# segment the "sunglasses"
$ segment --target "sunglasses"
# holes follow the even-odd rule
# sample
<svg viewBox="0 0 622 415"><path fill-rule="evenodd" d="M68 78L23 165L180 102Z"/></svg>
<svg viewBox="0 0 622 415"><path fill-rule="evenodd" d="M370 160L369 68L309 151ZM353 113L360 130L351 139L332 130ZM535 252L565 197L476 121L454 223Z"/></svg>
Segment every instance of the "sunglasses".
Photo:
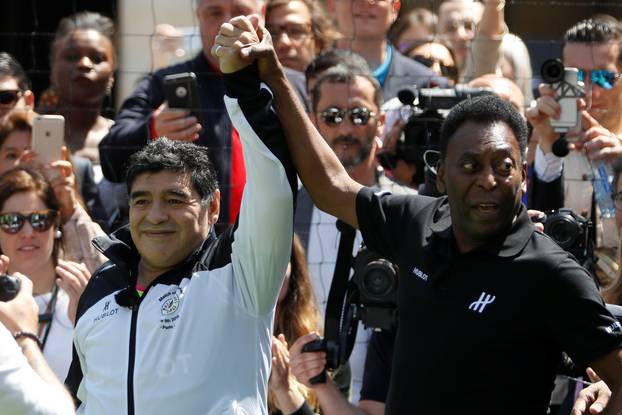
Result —
<svg viewBox="0 0 622 415"><path fill-rule="evenodd" d="M5 91L0 91L0 104L5 106L10 105L14 105L22 94L22 90L3 90Z"/></svg>
<svg viewBox="0 0 622 415"><path fill-rule="evenodd" d="M449 78L454 78L458 76L458 71L456 66L449 66L444 64L436 59L427 57L423 55L413 55L412 59L424 65L430 69L435 63L438 63L440 67L442 75Z"/></svg>
<svg viewBox="0 0 622 415"><path fill-rule="evenodd" d="M17 234L23 227L26 221L28 221L35 232L44 232L50 229L54 224L57 216L57 212L53 210L45 210L36 212L25 215L18 213L6 213L0 215L0 229L8 234Z"/></svg>
<svg viewBox="0 0 622 415"><path fill-rule="evenodd" d="M604 69L587 71L580 69L578 71L578 81L584 82L586 78L586 72L589 72L590 78L591 83L597 85L602 88L606 90L610 90L614 87L616 80L621 76L618 73Z"/></svg>
<svg viewBox="0 0 622 415"><path fill-rule="evenodd" d="M337 125L342 123L346 115L348 115L353 125L359 126L366 125L369 121L370 118L375 116L375 113L364 107L357 107L352 109L346 110L335 107L330 107L323 111L318 113L318 115L322 120L322 121L328 125Z"/></svg>

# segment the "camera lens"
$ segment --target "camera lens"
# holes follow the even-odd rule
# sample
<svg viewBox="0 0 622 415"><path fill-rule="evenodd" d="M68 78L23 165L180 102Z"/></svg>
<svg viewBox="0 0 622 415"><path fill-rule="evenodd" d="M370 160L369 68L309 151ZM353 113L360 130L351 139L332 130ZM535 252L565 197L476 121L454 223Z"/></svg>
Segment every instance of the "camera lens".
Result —
<svg viewBox="0 0 622 415"><path fill-rule="evenodd" d="M575 223L564 217L560 217L557 221L550 223L545 231L562 249L567 249L573 246L578 236L579 232Z"/></svg>
<svg viewBox="0 0 622 415"><path fill-rule="evenodd" d="M20 287L20 282L17 278L4 275L0 275L0 301L6 302L12 300L16 296L19 291Z"/></svg>
<svg viewBox="0 0 622 415"><path fill-rule="evenodd" d="M395 273L392 267L382 261L375 261L368 264L365 271L362 281L363 288L368 296L381 299L390 293L395 285L396 277Z"/></svg>
<svg viewBox="0 0 622 415"><path fill-rule="evenodd" d="M559 82L563 80L565 75L565 68L562 62L558 59L549 59L542 64L541 71L541 75L543 80L548 83L554 83Z"/></svg>

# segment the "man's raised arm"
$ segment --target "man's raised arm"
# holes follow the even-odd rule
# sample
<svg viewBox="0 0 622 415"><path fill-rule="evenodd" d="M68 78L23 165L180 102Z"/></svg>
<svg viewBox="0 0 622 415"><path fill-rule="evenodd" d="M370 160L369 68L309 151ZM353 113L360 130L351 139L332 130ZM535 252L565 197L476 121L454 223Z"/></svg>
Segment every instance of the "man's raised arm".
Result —
<svg viewBox="0 0 622 415"><path fill-rule="evenodd" d="M362 186L350 178L338 159L311 123L294 90L289 83L276 56L269 33L265 28L257 25L257 19L251 19L256 32L252 34L236 26L222 27L212 51L217 56L224 54L238 54L240 61L252 62L257 59L261 78L270 88L274 96L275 108L285 133L292 158L303 183L317 206L321 209L357 227L355 200L358 192Z"/></svg>

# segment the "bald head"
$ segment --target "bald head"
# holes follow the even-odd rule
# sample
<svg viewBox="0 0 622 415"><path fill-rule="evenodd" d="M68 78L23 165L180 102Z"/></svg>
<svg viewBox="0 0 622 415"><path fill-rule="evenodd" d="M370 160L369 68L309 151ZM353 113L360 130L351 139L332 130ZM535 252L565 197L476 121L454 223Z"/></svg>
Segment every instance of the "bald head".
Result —
<svg viewBox="0 0 622 415"><path fill-rule="evenodd" d="M491 88L496 95L509 102L524 116L524 112L525 106L524 97L519 87L510 79L494 74L488 74L479 77L472 80L468 85L472 87L478 87Z"/></svg>
<svg viewBox="0 0 622 415"><path fill-rule="evenodd" d="M221 25L234 17L242 15L258 14L261 18L261 24L263 24L264 10L264 5L262 0L196 0L196 14L199 26L203 48L203 52L206 57L213 65L218 66L216 58L212 57L210 51L214 43L215 36L217 35Z"/></svg>

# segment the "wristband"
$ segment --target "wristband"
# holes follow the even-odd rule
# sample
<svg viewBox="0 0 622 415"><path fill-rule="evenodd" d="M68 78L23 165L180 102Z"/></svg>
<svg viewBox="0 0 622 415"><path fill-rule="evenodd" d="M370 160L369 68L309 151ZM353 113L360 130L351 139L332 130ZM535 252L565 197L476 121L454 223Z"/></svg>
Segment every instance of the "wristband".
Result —
<svg viewBox="0 0 622 415"><path fill-rule="evenodd" d="M21 331L17 331L13 336L16 341L23 337L28 338L29 338L35 341L40 349L43 349L43 345L41 341L37 335L31 332Z"/></svg>

